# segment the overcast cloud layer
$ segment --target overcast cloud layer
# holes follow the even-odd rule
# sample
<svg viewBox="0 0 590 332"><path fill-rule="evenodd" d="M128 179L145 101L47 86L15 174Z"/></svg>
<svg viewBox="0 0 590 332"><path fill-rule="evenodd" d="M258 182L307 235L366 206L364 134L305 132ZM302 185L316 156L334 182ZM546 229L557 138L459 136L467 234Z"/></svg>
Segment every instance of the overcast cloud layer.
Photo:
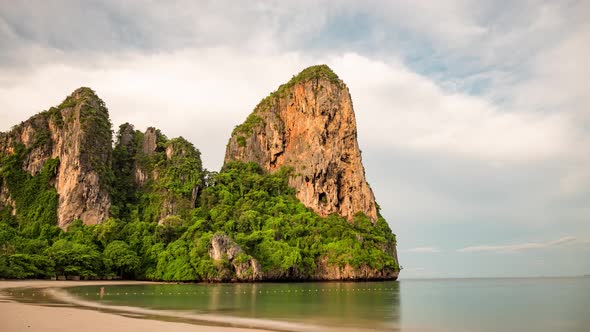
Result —
<svg viewBox="0 0 590 332"><path fill-rule="evenodd" d="M590 87L586 81L590 74L590 5L583 1L524 1L510 5L487 1L253 1L175 1L171 2L69 1L0 1L0 132L57 103L79 86L91 86L108 105L115 129L123 122L132 122L139 130L155 125L170 137L184 136L203 152L204 166L215 171L221 167L225 145L233 127L242 122L260 100L306 66L326 62L349 86L354 103L366 173L387 220L398 237L401 264L406 267L403 277L577 275L590 273Z"/></svg>

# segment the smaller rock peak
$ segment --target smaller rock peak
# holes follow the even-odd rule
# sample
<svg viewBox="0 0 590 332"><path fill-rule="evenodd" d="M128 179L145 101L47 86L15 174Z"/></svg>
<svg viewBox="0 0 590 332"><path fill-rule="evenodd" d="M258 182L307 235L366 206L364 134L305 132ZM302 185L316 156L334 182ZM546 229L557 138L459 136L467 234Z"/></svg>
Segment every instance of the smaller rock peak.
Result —
<svg viewBox="0 0 590 332"><path fill-rule="evenodd" d="M74 94L95 94L94 90L88 87L79 87L81 88L77 88L73 93Z"/></svg>
<svg viewBox="0 0 590 332"><path fill-rule="evenodd" d="M77 100L84 99L98 99L100 98L96 95L95 91L88 87L81 87L77 89L69 96L73 98Z"/></svg>
<svg viewBox="0 0 590 332"><path fill-rule="evenodd" d="M119 144L123 146L128 146L133 141L134 133L135 135L135 130L133 125L128 123L123 123L125 124L120 125L117 139L118 143L116 144Z"/></svg>
<svg viewBox="0 0 590 332"><path fill-rule="evenodd" d="M176 138L170 139L166 144L166 156L169 161L175 158L181 158L189 156L192 157L200 157L200 152L195 148L193 144L188 141L181 136Z"/></svg>
<svg viewBox="0 0 590 332"><path fill-rule="evenodd" d="M106 112L107 110L104 103L91 88L85 87L80 87L70 94L57 108L61 109L73 107L80 104L86 104L92 108Z"/></svg>
<svg viewBox="0 0 590 332"><path fill-rule="evenodd" d="M135 129L134 125L129 123L130 122L125 122L119 126L119 130L122 131L134 131Z"/></svg>
<svg viewBox="0 0 590 332"><path fill-rule="evenodd" d="M158 134L157 129L153 127L148 127L144 135L143 146L143 153L149 155L153 154L156 150L157 144L157 138Z"/></svg>

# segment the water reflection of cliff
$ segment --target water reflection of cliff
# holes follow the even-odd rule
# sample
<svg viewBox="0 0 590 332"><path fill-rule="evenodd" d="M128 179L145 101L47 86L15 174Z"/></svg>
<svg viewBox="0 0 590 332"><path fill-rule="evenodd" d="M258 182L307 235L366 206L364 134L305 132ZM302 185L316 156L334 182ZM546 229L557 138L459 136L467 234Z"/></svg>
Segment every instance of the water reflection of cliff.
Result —
<svg viewBox="0 0 590 332"><path fill-rule="evenodd" d="M400 315L400 290L398 282L367 282L365 283L301 283L213 285L209 296L208 311L248 317L295 321L325 325L345 327L362 327L372 329L399 327Z"/></svg>
<svg viewBox="0 0 590 332"><path fill-rule="evenodd" d="M123 294L143 293L143 296L106 296L104 300L117 305L129 305L156 309L183 310L234 316L306 323L307 324L368 329L372 330L391 329L399 326L400 318L400 282L368 282L280 283L240 284L203 284L143 285L140 289L127 286L118 286L108 287L108 291Z"/></svg>

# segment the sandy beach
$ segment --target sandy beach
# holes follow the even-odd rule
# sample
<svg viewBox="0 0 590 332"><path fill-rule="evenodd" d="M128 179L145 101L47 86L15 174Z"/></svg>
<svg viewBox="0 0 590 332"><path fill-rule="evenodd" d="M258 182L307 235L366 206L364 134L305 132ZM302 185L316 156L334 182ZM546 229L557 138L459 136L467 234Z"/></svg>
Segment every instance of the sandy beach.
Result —
<svg viewBox="0 0 590 332"><path fill-rule="evenodd" d="M254 331L249 329L229 327L202 325L180 322L171 322L154 319L141 315L139 319L115 313L100 311L100 308L85 308L53 306L48 306L41 303L21 303L10 299L10 297L2 294L4 290L15 288L49 288L53 289L70 286L117 284L138 284L147 282L139 282L119 281L115 282L103 281L60 281L28 280L26 281L0 281L0 330L7 332L20 331L40 332L44 331L77 332L82 329L86 332L111 331L140 331L144 332L175 331L181 332L188 331L237 332Z"/></svg>

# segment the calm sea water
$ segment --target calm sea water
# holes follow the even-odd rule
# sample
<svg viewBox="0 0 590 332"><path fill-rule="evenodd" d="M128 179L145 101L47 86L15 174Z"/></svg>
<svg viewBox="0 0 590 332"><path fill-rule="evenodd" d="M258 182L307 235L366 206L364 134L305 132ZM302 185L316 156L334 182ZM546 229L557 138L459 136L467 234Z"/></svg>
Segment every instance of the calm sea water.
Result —
<svg viewBox="0 0 590 332"><path fill-rule="evenodd" d="M190 311L251 318L276 320L323 326L387 330L398 329L412 331L475 331L479 332L496 331L590 331L590 278L516 278L512 279L460 279L404 280L396 282L336 283L272 283L250 284L177 284L118 286L106 286L104 298L99 298L97 286L68 288L69 292L85 299L117 306L123 305L163 310Z"/></svg>

